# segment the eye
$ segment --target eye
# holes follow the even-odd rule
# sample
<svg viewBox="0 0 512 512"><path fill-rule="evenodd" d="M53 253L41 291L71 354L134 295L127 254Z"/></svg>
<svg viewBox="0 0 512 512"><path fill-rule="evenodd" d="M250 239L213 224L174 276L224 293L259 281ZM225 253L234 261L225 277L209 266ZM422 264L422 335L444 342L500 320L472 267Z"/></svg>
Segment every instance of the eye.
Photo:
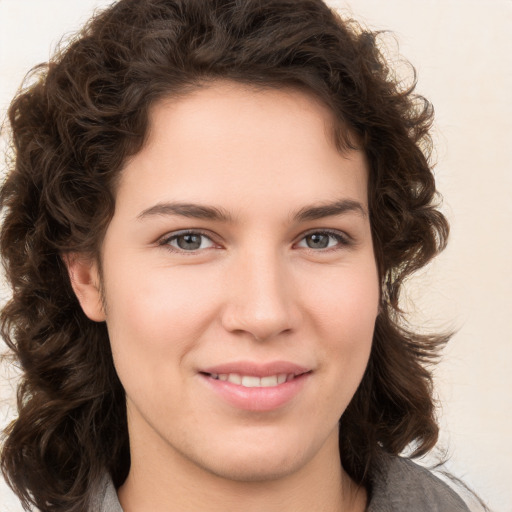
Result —
<svg viewBox="0 0 512 512"><path fill-rule="evenodd" d="M321 250L332 249L337 247L350 245L347 237L338 232L324 231L318 231L306 234L299 242L296 246L310 249Z"/></svg>
<svg viewBox="0 0 512 512"><path fill-rule="evenodd" d="M203 233L195 231L182 231L166 237L161 241L159 245L165 246L173 251L180 252L193 252L214 247L215 244L210 237Z"/></svg>

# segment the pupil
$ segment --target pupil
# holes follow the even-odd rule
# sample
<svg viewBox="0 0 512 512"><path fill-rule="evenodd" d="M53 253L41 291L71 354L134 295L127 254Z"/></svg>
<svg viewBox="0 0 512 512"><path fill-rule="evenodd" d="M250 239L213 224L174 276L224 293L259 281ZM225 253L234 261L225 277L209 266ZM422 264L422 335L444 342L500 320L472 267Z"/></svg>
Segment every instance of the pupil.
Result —
<svg viewBox="0 0 512 512"><path fill-rule="evenodd" d="M177 241L178 245L181 249L192 250L199 249L201 245L201 236L193 234L181 235L183 236L178 237Z"/></svg>
<svg viewBox="0 0 512 512"><path fill-rule="evenodd" d="M329 238L328 235L320 234L312 234L307 237L307 242L309 247L312 248L324 248L328 247Z"/></svg>

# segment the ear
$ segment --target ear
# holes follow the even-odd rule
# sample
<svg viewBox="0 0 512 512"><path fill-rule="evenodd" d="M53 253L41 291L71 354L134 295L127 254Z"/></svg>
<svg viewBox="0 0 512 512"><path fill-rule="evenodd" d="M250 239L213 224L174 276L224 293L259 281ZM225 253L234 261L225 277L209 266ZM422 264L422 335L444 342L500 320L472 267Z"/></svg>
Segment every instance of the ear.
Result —
<svg viewBox="0 0 512 512"><path fill-rule="evenodd" d="M97 264L92 258L76 253L69 253L61 256L67 268L73 290L79 301L83 311L89 319L97 322L101 322L106 320L101 291L101 282Z"/></svg>

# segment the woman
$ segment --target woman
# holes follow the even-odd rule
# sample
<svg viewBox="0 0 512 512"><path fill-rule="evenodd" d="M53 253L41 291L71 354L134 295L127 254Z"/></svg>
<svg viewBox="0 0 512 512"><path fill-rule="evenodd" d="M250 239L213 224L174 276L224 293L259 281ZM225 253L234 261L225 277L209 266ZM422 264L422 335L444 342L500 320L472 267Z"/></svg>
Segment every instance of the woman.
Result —
<svg viewBox="0 0 512 512"><path fill-rule="evenodd" d="M429 365L447 337L418 335L403 328L398 302L402 280L431 260L445 245L449 226L435 205L436 191L428 157L431 105L394 81L372 33L334 15L320 0L278 1L121 0L90 22L72 44L41 71L39 81L15 98L9 112L16 158L0 195L5 217L0 245L14 296L2 312L3 335L24 369L17 420L9 427L1 456L4 474L24 504L45 511L232 510L468 510L457 495L429 473L397 455L413 442L416 456L430 451L437 438Z"/></svg>

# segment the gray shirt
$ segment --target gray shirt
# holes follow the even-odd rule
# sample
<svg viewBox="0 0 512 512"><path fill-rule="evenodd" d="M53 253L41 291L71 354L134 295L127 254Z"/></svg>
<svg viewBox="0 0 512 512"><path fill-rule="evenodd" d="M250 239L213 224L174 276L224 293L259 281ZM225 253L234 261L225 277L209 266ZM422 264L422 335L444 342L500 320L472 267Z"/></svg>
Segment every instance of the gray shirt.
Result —
<svg viewBox="0 0 512 512"><path fill-rule="evenodd" d="M367 512L469 512L468 508L457 494L446 484L426 469L405 458L395 457L387 457L382 460L380 466L373 472ZM106 476L90 508L90 512L123 512L111 479Z"/></svg>

